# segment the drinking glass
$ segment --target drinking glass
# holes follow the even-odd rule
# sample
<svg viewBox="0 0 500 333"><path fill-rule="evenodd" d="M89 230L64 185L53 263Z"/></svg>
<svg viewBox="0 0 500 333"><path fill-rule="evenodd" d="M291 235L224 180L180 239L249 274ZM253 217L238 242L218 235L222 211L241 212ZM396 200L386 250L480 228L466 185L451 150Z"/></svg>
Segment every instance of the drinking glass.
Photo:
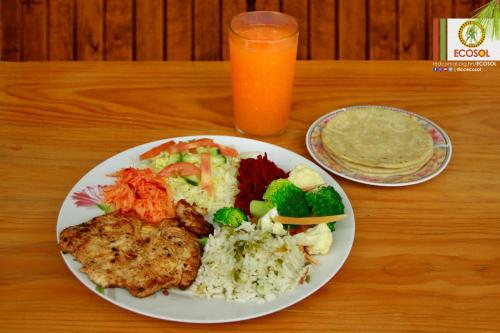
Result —
<svg viewBox="0 0 500 333"><path fill-rule="evenodd" d="M293 17L282 13L269 11L254 11L240 14L233 18L229 27L229 39L235 128L242 133L258 136L266 136L283 134L287 128L291 105L293 84L295 72L298 37L298 23Z"/></svg>

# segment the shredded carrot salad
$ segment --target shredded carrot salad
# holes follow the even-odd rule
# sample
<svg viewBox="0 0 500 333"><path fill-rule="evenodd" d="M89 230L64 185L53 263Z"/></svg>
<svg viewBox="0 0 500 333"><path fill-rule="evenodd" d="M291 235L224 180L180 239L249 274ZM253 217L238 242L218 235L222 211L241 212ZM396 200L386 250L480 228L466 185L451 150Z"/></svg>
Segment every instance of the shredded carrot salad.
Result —
<svg viewBox="0 0 500 333"><path fill-rule="evenodd" d="M104 203L113 205L116 209L126 213L132 211L136 213L145 221L153 224L157 224L161 221L167 218L175 218L176 214L172 195L163 177L155 173L150 168L146 169L124 168L112 175L117 178L114 185L105 186L103 190L104 199Z"/></svg>

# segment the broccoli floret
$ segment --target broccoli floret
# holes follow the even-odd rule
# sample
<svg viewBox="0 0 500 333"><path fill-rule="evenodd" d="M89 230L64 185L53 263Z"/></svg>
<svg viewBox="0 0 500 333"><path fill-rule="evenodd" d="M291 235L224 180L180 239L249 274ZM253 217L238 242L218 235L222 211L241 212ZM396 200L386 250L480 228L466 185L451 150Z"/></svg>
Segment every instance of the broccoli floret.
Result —
<svg viewBox="0 0 500 333"><path fill-rule="evenodd" d="M242 210L238 208L230 207L225 207L218 210L214 213L213 220L214 222L219 224L233 227L237 227L241 225L244 221L248 221L248 218Z"/></svg>
<svg viewBox="0 0 500 333"><path fill-rule="evenodd" d="M335 190L332 186L321 186L312 191L306 193L305 197L308 205L311 210L312 216L319 216L338 215L344 213L344 206L342 202L341 196ZM335 231L335 222L331 222L327 224L331 231Z"/></svg>
<svg viewBox="0 0 500 333"><path fill-rule="evenodd" d="M311 209L312 216L322 216L344 214L344 206L342 200L340 196L335 190L332 186L321 186L305 194L307 204Z"/></svg>
<svg viewBox="0 0 500 333"><path fill-rule="evenodd" d="M302 190L287 179L277 179L269 184L263 196L263 199L273 204L277 208L279 215L283 216L298 217L302 217L309 216L309 212L304 193Z"/></svg>

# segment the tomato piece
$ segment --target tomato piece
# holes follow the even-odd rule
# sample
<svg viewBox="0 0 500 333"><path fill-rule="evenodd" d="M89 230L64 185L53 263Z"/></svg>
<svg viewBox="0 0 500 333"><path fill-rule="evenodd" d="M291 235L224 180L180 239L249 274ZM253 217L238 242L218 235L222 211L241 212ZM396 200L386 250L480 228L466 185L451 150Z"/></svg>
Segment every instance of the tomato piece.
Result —
<svg viewBox="0 0 500 333"><path fill-rule="evenodd" d="M238 151L232 148L222 145L218 144L218 147L221 154L226 156L233 157L237 157L238 155Z"/></svg>
<svg viewBox="0 0 500 333"><path fill-rule="evenodd" d="M191 163L183 162L179 162L169 165L162 170L157 174L163 177L169 177L173 175L179 176L183 176L200 175L201 171L198 167Z"/></svg>
<svg viewBox="0 0 500 333"><path fill-rule="evenodd" d="M209 196L212 196L213 194L212 176L211 173L211 158L209 153L202 153L201 156L201 185L203 189L205 189Z"/></svg>
<svg viewBox="0 0 500 333"><path fill-rule="evenodd" d="M199 147L216 147L220 149L221 154L232 157L236 157L238 153L235 149L222 145L217 144L211 139L207 138L203 138L188 142L180 142L176 144L174 141L169 141L151 149L148 151L140 155L140 159L143 160L149 159L154 157L165 151L169 152L171 154L189 150L195 152L195 149Z"/></svg>
<svg viewBox="0 0 500 333"><path fill-rule="evenodd" d="M158 146L153 148L146 152L140 155L140 160L145 160L151 158L152 158L158 155L162 152L164 151L168 151L169 147L176 145L174 141L169 141L167 142L162 144Z"/></svg>
<svg viewBox="0 0 500 333"><path fill-rule="evenodd" d="M289 234L292 235L293 235L304 232L308 229L308 226L306 225L297 225L295 229L293 229L289 230Z"/></svg>
<svg viewBox="0 0 500 333"><path fill-rule="evenodd" d="M217 147L218 145L214 143L212 139L204 138L202 139L198 139L193 141L187 142L181 142L177 144L175 148L176 152L179 152L192 149L195 149L199 147Z"/></svg>

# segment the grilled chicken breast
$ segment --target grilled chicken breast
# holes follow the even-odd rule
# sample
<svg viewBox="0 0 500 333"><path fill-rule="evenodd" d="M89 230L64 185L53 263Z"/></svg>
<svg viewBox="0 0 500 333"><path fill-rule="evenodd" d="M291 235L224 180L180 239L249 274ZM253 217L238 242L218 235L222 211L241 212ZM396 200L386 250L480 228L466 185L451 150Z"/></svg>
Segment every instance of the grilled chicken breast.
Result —
<svg viewBox="0 0 500 333"><path fill-rule="evenodd" d="M200 264L200 246L196 237L191 233L183 228L165 223L157 227L143 223L136 215L114 212L105 215L99 216L85 223L67 228L61 232L59 246L62 253L70 253L83 265L81 271L87 274L93 282L105 288L110 287L120 287L127 288L132 295L138 297L148 296L164 288L177 287L183 289L189 287L196 277Z"/></svg>
<svg viewBox="0 0 500 333"><path fill-rule="evenodd" d="M205 220L202 214L198 211L196 206L189 204L186 200L182 199L177 202L176 207L176 214L179 220L181 226L182 226L191 232L199 236L205 236L213 232L213 226Z"/></svg>

